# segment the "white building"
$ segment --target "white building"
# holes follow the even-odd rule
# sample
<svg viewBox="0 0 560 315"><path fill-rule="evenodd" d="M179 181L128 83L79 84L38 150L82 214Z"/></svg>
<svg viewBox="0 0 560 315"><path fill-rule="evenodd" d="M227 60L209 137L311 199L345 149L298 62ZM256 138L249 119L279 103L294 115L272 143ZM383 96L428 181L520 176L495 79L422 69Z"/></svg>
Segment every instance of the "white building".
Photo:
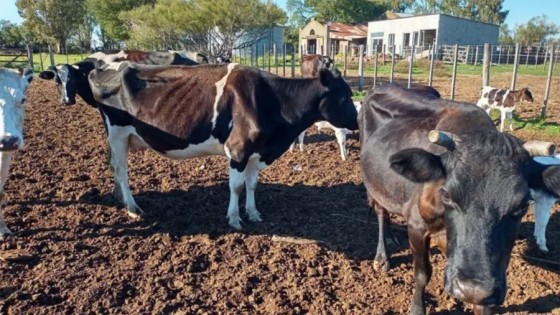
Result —
<svg viewBox="0 0 560 315"><path fill-rule="evenodd" d="M499 35L499 27L500 26L442 14L423 15L415 16L397 14L386 15L387 19L383 20L368 22L367 54L371 56L377 44L378 52L390 53L395 45L395 53L403 55L402 52L408 49L413 45L420 46L416 51L420 51L427 48L430 45L483 45L484 43L497 44Z"/></svg>

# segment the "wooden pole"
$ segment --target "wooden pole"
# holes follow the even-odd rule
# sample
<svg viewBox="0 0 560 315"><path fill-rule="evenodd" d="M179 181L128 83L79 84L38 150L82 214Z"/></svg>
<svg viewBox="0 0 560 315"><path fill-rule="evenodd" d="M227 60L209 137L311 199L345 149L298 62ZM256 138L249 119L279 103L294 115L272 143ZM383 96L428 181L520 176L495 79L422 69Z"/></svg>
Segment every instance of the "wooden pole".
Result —
<svg viewBox="0 0 560 315"><path fill-rule="evenodd" d="M27 54L29 67L32 69L34 68L33 57L33 47L32 49L31 45L27 45Z"/></svg>
<svg viewBox="0 0 560 315"><path fill-rule="evenodd" d="M546 47L545 50L545 55L543 63L544 68L542 69L546 69L546 66L548 58L548 47Z"/></svg>
<svg viewBox="0 0 560 315"><path fill-rule="evenodd" d="M429 71L428 85L431 86L432 86L433 82L433 72L436 56L435 51L436 53L437 46L434 44L431 48L430 53L431 57Z"/></svg>
<svg viewBox="0 0 560 315"><path fill-rule="evenodd" d="M53 54L52 46L49 43L48 47L49 55L50 59L51 67L55 67L54 55Z"/></svg>
<svg viewBox="0 0 560 315"><path fill-rule="evenodd" d="M413 73L414 55L415 53L415 45L413 44L411 48L410 62L409 65L408 79L407 88L411 89L411 85Z"/></svg>
<svg viewBox="0 0 560 315"><path fill-rule="evenodd" d="M483 65L482 72L483 80L482 85L485 86L489 86L490 78L490 46L487 42L486 44L485 42L484 47Z"/></svg>
<svg viewBox="0 0 560 315"><path fill-rule="evenodd" d="M344 63L343 76L346 77L347 73L348 57L348 53L349 45L346 45L344 51Z"/></svg>
<svg viewBox="0 0 560 315"><path fill-rule="evenodd" d="M41 67L41 71L45 70L44 69L43 59L42 54L42 47L40 47L39 50L40 63Z"/></svg>
<svg viewBox="0 0 560 315"><path fill-rule="evenodd" d="M364 84L364 69L363 65L364 59L364 45L360 45L359 48L359 67L358 71L359 73L358 90L361 91L363 90Z"/></svg>
<svg viewBox="0 0 560 315"><path fill-rule="evenodd" d="M295 76L295 69L296 57L295 46L293 50L292 51L291 71L291 77L294 78Z"/></svg>
<svg viewBox="0 0 560 315"><path fill-rule="evenodd" d="M390 82L392 83L394 78L394 74L395 56L395 45L393 45L392 48L391 64L390 77Z"/></svg>
<svg viewBox="0 0 560 315"><path fill-rule="evenodd" d="M274 61L275 74L278 75L279 70L278 69L278 56L277 52L276 45L277 44L273 43L273 47Z"/></svg>
<svg viewBox="0 0 560 315"><path fill-rule="evenodd" d="M520 43L516 44L515 55L514 65L512 79L510 90L515 90L516 81L517 77L517 72L519 64L520 50Z"/></svg>
<svg viewBox="0 0 560 315"><path fill-rule="evenodd" d="M268 72L271 72L271 56L272 58L270 51L270 46L269 44L269 48L267 52L268 58Z"/></svg>
<svg viewBox="0 0 560 315"><path fill-rule="evenodd" d="M554 53L551 53L551 55L548 72L547 80L545 88L545 92L544 96L543 105L541 111L541 117L543 120L546 119L547 114L548 100L550 92L550 88L554 69ZM552 52L554 52L556 47L553 43L552 48Z"/></svg>
<svg viewBox="0 0 560 315"><path fill-rule="evenodd" d="M283 64L283 75L281 76L285 77L286 75L286 50L287 46L286 45L288 44L284 43L283 48L282 56Z"/></svg>
<svg viewBox="0 0 560 315"><path fill-rule="evenodd" d="M454 100L455 96L456 77L457 71L458 51L458 46L456 43L454 46L453 71L452 79L451 92L451 100Z"/></svg>
<svg viewBox="0 0 560 315"><path fill-rule="evenodd" d="M378 45L375 45L375 49L374 66L374 74L373 87L375 88L377 85L378 67Z"/></svg>
<svg viewBox="0 0 560 315"><path fill-rule="evenodd" d="M479 46L477 46L479 45L475 46L475 50L474 65L476 66L478 63L479 50Z"/></svg>

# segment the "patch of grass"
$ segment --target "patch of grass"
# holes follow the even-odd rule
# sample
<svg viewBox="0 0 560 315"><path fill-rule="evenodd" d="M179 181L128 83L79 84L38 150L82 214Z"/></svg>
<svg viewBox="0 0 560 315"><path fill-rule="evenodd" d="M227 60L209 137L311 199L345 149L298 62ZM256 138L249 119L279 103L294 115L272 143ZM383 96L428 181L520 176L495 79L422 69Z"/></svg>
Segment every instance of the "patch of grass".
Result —
<svg viewBox="0 0 560 315"><path fill-rule="evenodd" d="M368 91L354 91L352 97L353 101L362 101L364 99L367 92Z"/></svg>
<svg viewBox="0 0 560 315"><path fill-rule="evenodd" d="M540 117L536 117L531 119L520 119L514 112L513 121L513 126L514 130L519 130L521 129L526 130L535 131L542 135L546 137L560 137L560 124L552 122L547 122ZM499 128L499 123L500 115L499 111L495 110L491 112L491 118L498 124L497 128ZM504 121L504 130L509 130L509 120Z"/></svg>

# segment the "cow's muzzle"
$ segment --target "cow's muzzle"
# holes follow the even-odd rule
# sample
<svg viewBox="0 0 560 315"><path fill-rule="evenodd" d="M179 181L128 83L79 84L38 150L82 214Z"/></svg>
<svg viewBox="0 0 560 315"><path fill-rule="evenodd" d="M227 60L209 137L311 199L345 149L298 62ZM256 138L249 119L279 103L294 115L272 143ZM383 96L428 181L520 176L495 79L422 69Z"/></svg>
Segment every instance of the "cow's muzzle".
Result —
<svg viewBox="0 0 560 315"><path fill-rule="evenodd" d="M482 306L487 306L491 307L502 303L504 298L504 292L505 290L498 286L482 283L474 280L466 279L462 279L457 277L452 280L451 286L448 293L449 293L454 297L464 302Z"/></svg>
<svg viewBox="0 0 560 315"><path fill-rule="evenodd" d="M21 143L21 139L19 137L12 135L4 135L0 137L0 151L5 152L10 151L14 151L19 149Z"/></svg>

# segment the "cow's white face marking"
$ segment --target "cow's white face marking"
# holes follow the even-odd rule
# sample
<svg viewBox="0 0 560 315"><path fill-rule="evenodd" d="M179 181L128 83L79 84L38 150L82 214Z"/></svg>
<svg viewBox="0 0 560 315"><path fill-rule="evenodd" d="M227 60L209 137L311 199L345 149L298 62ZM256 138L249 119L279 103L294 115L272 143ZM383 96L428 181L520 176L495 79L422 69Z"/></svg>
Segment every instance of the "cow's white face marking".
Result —
<svg viewBox="0 0 560 315"><path fill-rule="evenodd" d="M105 70L113 70L118 71L122 63L123 62L109 62L111 63L107 63L107 65L102 69Z"/></svg>
<svg viewBox="0 0 560 315"><path fill-rule="evenodd" d="M222 79L215 83L217 91L217 92L213 108L214 109L212 121L212 131L215 128L218 116L218 105L224 90L227 79L237 64L235 63L230 63L227 67L227 73Z"/></svg>
<svg viewBox="0 0 560 315"><path fill-rule="evenodd" d="M26 72L23 77L16 72L6 69L0 69L0 141L9 141L9 148L14 147L11 145L16 145L16 149L22 149L24 144L23 133L23 129L25 109L26 91L33 76L32 72Z"/></svg>

